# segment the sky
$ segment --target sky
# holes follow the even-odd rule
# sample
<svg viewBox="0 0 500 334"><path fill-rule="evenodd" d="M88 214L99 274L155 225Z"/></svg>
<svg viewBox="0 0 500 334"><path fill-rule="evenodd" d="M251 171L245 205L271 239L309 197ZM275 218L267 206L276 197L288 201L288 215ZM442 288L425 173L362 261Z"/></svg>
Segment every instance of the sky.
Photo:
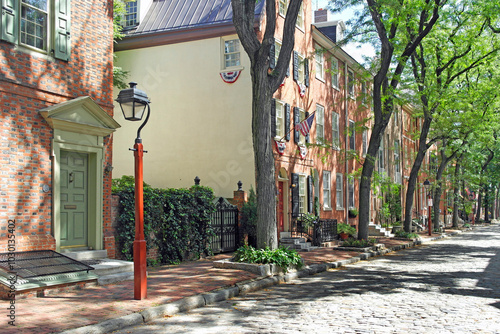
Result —
<svg viewBox="0 0 500 334"><path fill-rule="evenodd" d="M356 60L361 64L364 64L363 56L374 56L375 52L374 48L370 45L366 44L362 45L361 44L349 43L342 48ZM354 15L354 9L350 9L343 12L334 14L330 12L328 18L329 21L340 20L346 21ZM311 0L312 4L313 10L316 10L322 8L327 8L329 0Z"/></svg>

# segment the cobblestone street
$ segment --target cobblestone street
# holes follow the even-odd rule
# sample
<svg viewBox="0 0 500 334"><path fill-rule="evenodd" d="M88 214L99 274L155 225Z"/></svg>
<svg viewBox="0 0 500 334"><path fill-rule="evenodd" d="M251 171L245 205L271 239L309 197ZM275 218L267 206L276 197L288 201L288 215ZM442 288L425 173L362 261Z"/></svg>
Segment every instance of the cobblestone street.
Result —
<svg viewBox="0 0 500 334"><path fill-rule="evenodd" d="M326 272L235 298L209 306L122 330L116 333L317 333L500 333L500 225L481 228L423 246L393 253Z"/></svg>

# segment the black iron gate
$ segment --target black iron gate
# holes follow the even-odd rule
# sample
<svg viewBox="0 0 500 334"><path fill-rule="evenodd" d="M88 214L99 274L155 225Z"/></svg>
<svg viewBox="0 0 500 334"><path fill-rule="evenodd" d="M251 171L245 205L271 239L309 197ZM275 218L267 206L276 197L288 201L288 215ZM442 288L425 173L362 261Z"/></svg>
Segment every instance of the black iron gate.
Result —
<svg viewBox="0 0 500 334"><path fill-rule="evenodd" d="M211 237L211 249L214 254L226 252L231 252L237 249L238 245L238 210L237 206L230 204L227 200L222 197L216 199L216 212L212 213L211 223L215 234Z"/></svg>

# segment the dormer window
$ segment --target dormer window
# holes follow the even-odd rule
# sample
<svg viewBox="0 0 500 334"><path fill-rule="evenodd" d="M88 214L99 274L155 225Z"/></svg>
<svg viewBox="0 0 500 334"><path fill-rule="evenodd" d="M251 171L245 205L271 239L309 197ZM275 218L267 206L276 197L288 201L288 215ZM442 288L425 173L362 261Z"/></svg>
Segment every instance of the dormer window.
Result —
<svg viewBox="0 0 500 334"><path fill-rule="evenodd" d="M134 27L138 24L138 2L135 0L131 0L133 1L127 1L126 4L125 24L125 28L129 28Z"/></svg>

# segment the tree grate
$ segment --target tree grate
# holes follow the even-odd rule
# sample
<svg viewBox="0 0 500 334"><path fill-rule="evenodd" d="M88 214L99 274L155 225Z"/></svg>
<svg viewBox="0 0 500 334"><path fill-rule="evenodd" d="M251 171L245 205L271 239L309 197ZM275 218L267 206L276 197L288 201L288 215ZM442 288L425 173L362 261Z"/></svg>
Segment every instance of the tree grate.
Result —
<svg viewBox="0 0 500 334"><path fill-rule="evenodd" d="M93 270L95 269L90 266L66 256L51 250L43 250L39 251L27 251L7 253L0 253L0 267L10 273L14 273L23 278L28 278L58 274L77 272Z"/></svg>

